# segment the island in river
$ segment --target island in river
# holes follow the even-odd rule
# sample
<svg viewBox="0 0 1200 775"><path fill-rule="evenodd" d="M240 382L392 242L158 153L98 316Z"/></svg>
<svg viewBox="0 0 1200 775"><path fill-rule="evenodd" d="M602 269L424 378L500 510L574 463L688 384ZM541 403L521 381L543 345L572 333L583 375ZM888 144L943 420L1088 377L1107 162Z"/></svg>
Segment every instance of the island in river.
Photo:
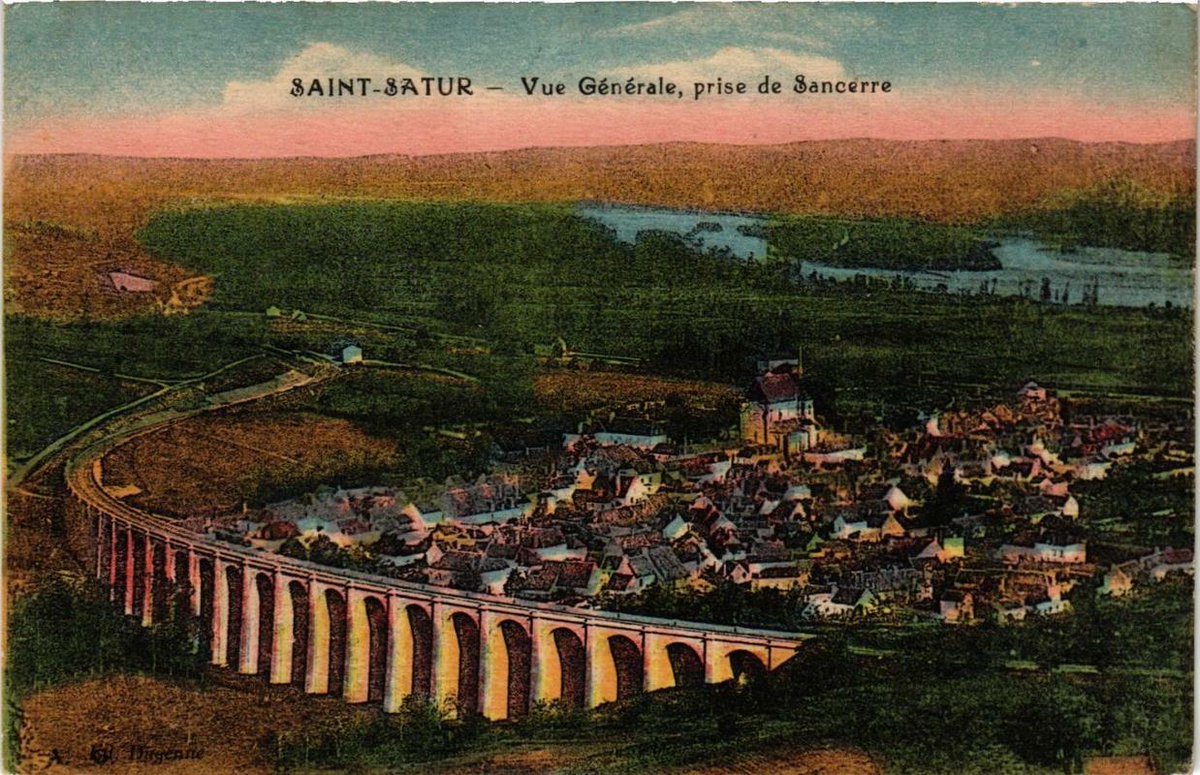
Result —
<svg viewBox="0 0 1200 775"><path fill-rule="evenodd" d="M992 251L1000 244L982 239L967 229L950 226L898 219L876 220L850 220L814 217L772 218L764 224L746 225L738 229L757 230L779 256L789 260L843 268L869 268L910 271L985 271L1001 269L1001 262Z"/></svg>

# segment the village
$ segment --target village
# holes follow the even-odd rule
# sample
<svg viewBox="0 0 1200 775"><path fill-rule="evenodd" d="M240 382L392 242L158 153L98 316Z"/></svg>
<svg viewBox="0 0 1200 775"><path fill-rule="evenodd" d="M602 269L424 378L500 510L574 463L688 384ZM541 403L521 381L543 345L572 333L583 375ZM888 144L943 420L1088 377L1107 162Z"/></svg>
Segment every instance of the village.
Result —
<svg viewBox="0 0 1200 775"><path fill-rule="evenodd" d="M1156 479L1192 476L1194 463L1189 426L1125 415L1073 413L1068 423L1056 393L1030 381L1004 401L987 407L929 412L914 427L847 436L824 426L803 386L800 360L787 355L762 359L741 408L739 427L724 438L681 447L667 436L658 420L662 401L593 410L556 445L497 455L493 471L474 482L456 482L407 494L396 487L332 488L210 522L206 528L218 537L268 551L432 585L584 607L602 607L655 586L707 591L723 584L783 591L802 600L803 619L814 622L934 620L954 624L1068 614L1077 595L1125 595L1175 574L1193 574L1192 549L1110 543L1089 546L1089 516L1075 490L1138 463L1154 466Z"/></svg>

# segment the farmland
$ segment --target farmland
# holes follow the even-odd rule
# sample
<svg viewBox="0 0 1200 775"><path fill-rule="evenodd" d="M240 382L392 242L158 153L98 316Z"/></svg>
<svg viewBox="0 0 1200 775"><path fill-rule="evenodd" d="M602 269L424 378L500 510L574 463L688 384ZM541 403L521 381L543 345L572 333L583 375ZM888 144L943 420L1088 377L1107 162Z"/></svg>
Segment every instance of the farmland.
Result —
<svg viewBox="0 0 1200 775"><path fill-rule="evenodd" d="M149 394L155 389L152 385L122 380L113 376L46 362L29 353L18 354L11 349L8 354L7 389L9 400L7 441L10 459L24 459L72 428L105 411ZM46 385L54 385L54 391L44 390Z"/></svg>
<svg viewBox="0 0 1200 775"><path fill-rule="evenodd" d="M198 416L139 437L117 448L105 458L105 482L116 487L134 486L140 491L129 497L132 504L155 513L182 518L234 514L245 504L257 507L271 501L311 491L322 485L363 486L398 480L407 485L422 477L438 480L485 466L485 451L468 442L434 439L429 429L472 418L481 419L494 409L479 386L442 375L386 369L361 369L324 384L305 388L246 407Z"/></svg>
<svg viewBox="0 0 1200 775"><path fill-rule="evenodd" d="M741 392L731 386L717 383L663 378L645 375L607 372L575 372L559 370L542 372L534 379L534 390L538 403L550 410L571 414L598 407L654 401L675 400L692 410L709 409L741 400Z"/></svg>
<svg viewBox="0 0 1200 775"><path fill-rule="evenodd" d="M177 298L181 306L195 306L203 301L208 287L205 282L184 284L188 276L182 269L155 261L129 235L105 237L93 231L45 221L10 222L6 223L5 245L6 265L5 300L8 314L33 314L58 320L105 319L157 311L170 300L174 288L180 287L182 295ZM105 282L106 273L114 271L127 272L152 281L156 285L150 292L120 293Z"/></svg>
<svg viewBox="0 0 1200 775"><path fill-rule="evenodd" d="M347 422L304 414L236 414L195 418L155 433L145 435L119 448L105 459L105 483L117 486L133 485L142 490L129 501L142 509L170 516L186 517L225 514L239 511L243 501L260 502L278 492L302 492L324 483L336 483L344 477L364 478L395 466L399 456L394 444L371 438Z"/></svg>

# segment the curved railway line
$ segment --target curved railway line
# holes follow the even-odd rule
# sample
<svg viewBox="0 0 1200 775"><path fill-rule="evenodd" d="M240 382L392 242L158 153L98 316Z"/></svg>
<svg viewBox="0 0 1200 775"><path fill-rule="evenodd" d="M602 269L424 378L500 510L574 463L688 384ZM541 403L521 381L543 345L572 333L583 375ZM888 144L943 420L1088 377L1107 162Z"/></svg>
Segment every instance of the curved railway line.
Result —
<svg viewBox="0 0 1200 775"><path fill-rule="evenodd" d="M660 619L546 603L518 602L509 598L419 584L327 566L218 540L167 518L134 508L108 493L103 481L103 456L116 447L204 411L264 397L314 382L314 378L292 372L271 382L227 394L228 400L186 411L167 409L131 422L127 416L110 421L112 429L71 458L65 466L66 486L87 517L89 562L115 603L148 627L171 616L197 617L206 636L212 663L279 684L296 684L309 693L341 695L348 702L379 702L387 712L397 711L406 697L416 695L494 720L523 716L535 702L558 701L578 707L593 707L637 693L681 685L722 682L748 672L773 670L796 653L808 635Z"/></svg>

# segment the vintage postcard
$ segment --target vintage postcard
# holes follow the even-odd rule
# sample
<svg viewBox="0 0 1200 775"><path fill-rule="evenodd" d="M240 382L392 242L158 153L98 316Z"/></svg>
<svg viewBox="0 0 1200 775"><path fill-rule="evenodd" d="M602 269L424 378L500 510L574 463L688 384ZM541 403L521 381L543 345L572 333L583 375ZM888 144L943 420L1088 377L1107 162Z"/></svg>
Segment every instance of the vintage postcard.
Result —
<svg viewBox="0 0 1200 775"><path fill-rule="evenodd" d="M3 348L5 428L4 765L24 773L410 773L1167 775L1192 769L1197 30L1195 4L382 4L73 3L11 5L4 10Z"/></svg>

